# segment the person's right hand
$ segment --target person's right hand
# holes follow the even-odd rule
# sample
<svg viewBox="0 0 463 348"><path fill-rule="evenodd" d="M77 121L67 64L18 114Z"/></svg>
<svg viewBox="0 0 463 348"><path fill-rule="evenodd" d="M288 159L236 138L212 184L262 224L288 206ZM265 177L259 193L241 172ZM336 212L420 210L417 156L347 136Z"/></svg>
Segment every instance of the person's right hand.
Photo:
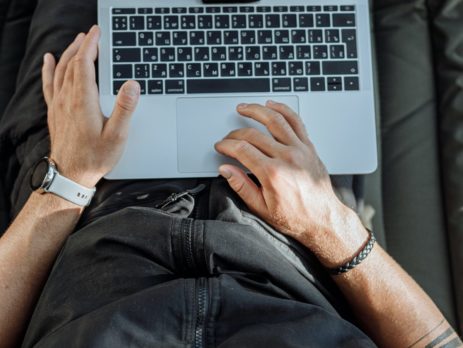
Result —
<svg viewBox="0 0 463 348"><path fill-rule="evenodd" d="M134 81L128 81L122 87L117 97L116 104L110 118L106 119L102 113L99 102L99 97L94 64L98 54L98 41L101 33L97 26L93 26L87 35L79 34L74 41L63 53L57 65L53 56L48 53L44 56L44 63L42 71L43 91L48 110L48 123L51 141L51 151L50 158L55 161L61 174L87 187L92 187L118 163L128 136L130 119L136 107L140 93L140 85Z"/></svg>

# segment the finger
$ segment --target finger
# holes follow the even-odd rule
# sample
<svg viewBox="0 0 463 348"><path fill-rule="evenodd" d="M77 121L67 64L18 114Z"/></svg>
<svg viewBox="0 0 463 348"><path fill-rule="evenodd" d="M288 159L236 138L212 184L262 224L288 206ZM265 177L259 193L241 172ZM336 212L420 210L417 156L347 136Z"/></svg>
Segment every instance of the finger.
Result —
<svg viewBox="0 0 463 348"><path fill-rule="evenodd" d="M71 91L72 94L72 90L74 79L75 61L75 57L73 57L68 64L65 73L62 86L62 91L67 90ZM65 94L68 95L70 94Z"/></svg>
<svg viewBox="0 0 463 348"><path fill-rule="evenodd" d="M266 104L267 107L276 111L283 115L300 140L306 144L310 144L311 142L309 138L304 124L302 120L297 113L288 106L284 104L269 100Z"/></svg>
<svg viewBox="0 0 463 348"><path fill-rule="evenodd" d="M251 144L246 141L242 140L224 139L216 144L215 145L215 150L224 155L232 158L238 161L253 173L260 180L264 178L265 171L264 168L266 163L272 160L265 155L255 147ZM261 181L262 185L264 183Z"/></svg>
<svg viewBox="0 0 463 348"><path fill-rule="evenodd" d="M98 26L94 25L90 30L78 51L75 58L75 62L76 66L74 71L77 90L84 92L88 91L89 86L92 86L96 84L95 62L98 55L98 43L100 36L100 30Z"/></svg>
<svg viewBox="0 0 463 348"><path fill-rule="evenodd" d="M243 170L231 165L222 165L219 169L220 174L227 180L230 186L240 197L252 211L259 214L263 214L266 210L266 204L260 188L255 184Z"/></svg>
<svg viewBox="0 0 463 348"><path fill-rule="evenodd" d="M273 158L286 149L284 146L273 138L265 134L254 128L245 128L243 129L235 130L227 135L224 139L244 140L248 142L254 146L262 152L268 156Z"/></svg>
<svg viewBox="0 0 463 348"><path fill-rule="evenodd" d="M42 87L45 101L48 107L50 106L53 98L54 92L53 85L54 77L56 66L56 62L52 54L46 53L44 56L44 61L42 69Z"/></svg>
<svg viewBox="0 0 463 348"><path fill-rule="evenodd" d="M103 131L106 138L125 141L128 135L131 117L137 106L140 94L140 85L134 81L127 81L123 85L118 94L116 100L116 104L110 118L106 123Z"/></svg>
<svg viewBox="0 0 463 348"><path fill-rule="evenodd" d="M55 72L54 87L54 91L57 92L61 89L67 68L67 66L72 58L73 58L78 51L86 34L80 33L76 38L72 44L65 50L58 62Z"/></svg>
<svg viewBox="0 0 463 348"><path fill-rule="evenodd" d="M240 114L246 117L249 117L265 125L274 138L281 143L287 145L294 145L300 142L294 131L284 117L279 113L273 110L258 104L240 104L237 109Z"/></svg>

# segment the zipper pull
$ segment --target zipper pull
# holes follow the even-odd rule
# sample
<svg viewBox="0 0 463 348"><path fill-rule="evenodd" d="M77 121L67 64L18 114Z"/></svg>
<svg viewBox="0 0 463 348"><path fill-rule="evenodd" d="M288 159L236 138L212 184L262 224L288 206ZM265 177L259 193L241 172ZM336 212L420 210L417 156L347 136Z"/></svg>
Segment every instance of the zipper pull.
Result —
<svg viewBox="0 0 463 348"><path fill-rule="evenodd" d="M162 202L156 205L155 206L156 209L163 209L167 207L169 205L174 203L180 199L181 198L187 195L191 195L193 196L199 193L205 189L207 185L201 184L196 187L192 189L187 190L180 193L173 193L166 199Z"/></svg>

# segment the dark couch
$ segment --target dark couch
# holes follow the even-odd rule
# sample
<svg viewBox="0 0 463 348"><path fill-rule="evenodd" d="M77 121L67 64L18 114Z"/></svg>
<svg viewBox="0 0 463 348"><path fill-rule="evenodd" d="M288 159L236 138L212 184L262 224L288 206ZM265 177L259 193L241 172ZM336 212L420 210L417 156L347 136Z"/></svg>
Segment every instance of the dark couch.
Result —
<svg viewBox="0 0 463 348"><path fill-rule="evenodd" d="M377 67L379 141L380 145L380 168L376 173L367 177L367 203L373 206L376 212L372 225L381 243L432 297L452 324L463 334L463 208L463 132L463 0L433 1L377 0L372 5ZM14 83L26 42L29 23L35 0L0 0L0 118L15 88ZM8 188L0 179L0 235L8 223ZM5 177L4 164L0 158L0 172Z"/></svg>

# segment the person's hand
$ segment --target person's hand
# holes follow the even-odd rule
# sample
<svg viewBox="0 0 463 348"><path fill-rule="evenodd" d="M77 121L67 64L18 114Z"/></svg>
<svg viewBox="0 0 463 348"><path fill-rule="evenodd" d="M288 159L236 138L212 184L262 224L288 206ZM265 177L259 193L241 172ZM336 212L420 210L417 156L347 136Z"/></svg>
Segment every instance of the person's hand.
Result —
<svg viewBox="0 0 463 348"><path fill-rule="evenodd" d="M42 71L43 91L48 110L48 121L51 143L51 151L50 158L56 162L59 171L65 176L87 187L92 187L117 164L126 143L131 116L135 109L140 95L140 85L134 81L128 81L122 87L118 95L116 104L110 118L106 120L100 108L99 97L94 64L98 54L98 42L100 35L100 29L94 25L87 35L81 33L62 55L57 66L53 56L48 52L44 57L44 62Z"/></svg>
<svg viewBox="0 0 463 348"><path fill-rule="evenodd" d="M240 129L232 132L216 145L216 150L222 154L237 160L254 174L261 185L256 185L241 168L230 165L224 165L219 168L221 175L227 179L231 187L243 200L251 211L282 232L313 248L318 247L311 244L315 236L330 233L336 220L347 208L339 201L334 192L326 168L319 158L313 145L309 139L302 121L298 115L286 105L269 101L265 107L257 104L238 106L238 112L242 115L253 119L265 125L272 136L264 134L253 128Z"/></svg>

